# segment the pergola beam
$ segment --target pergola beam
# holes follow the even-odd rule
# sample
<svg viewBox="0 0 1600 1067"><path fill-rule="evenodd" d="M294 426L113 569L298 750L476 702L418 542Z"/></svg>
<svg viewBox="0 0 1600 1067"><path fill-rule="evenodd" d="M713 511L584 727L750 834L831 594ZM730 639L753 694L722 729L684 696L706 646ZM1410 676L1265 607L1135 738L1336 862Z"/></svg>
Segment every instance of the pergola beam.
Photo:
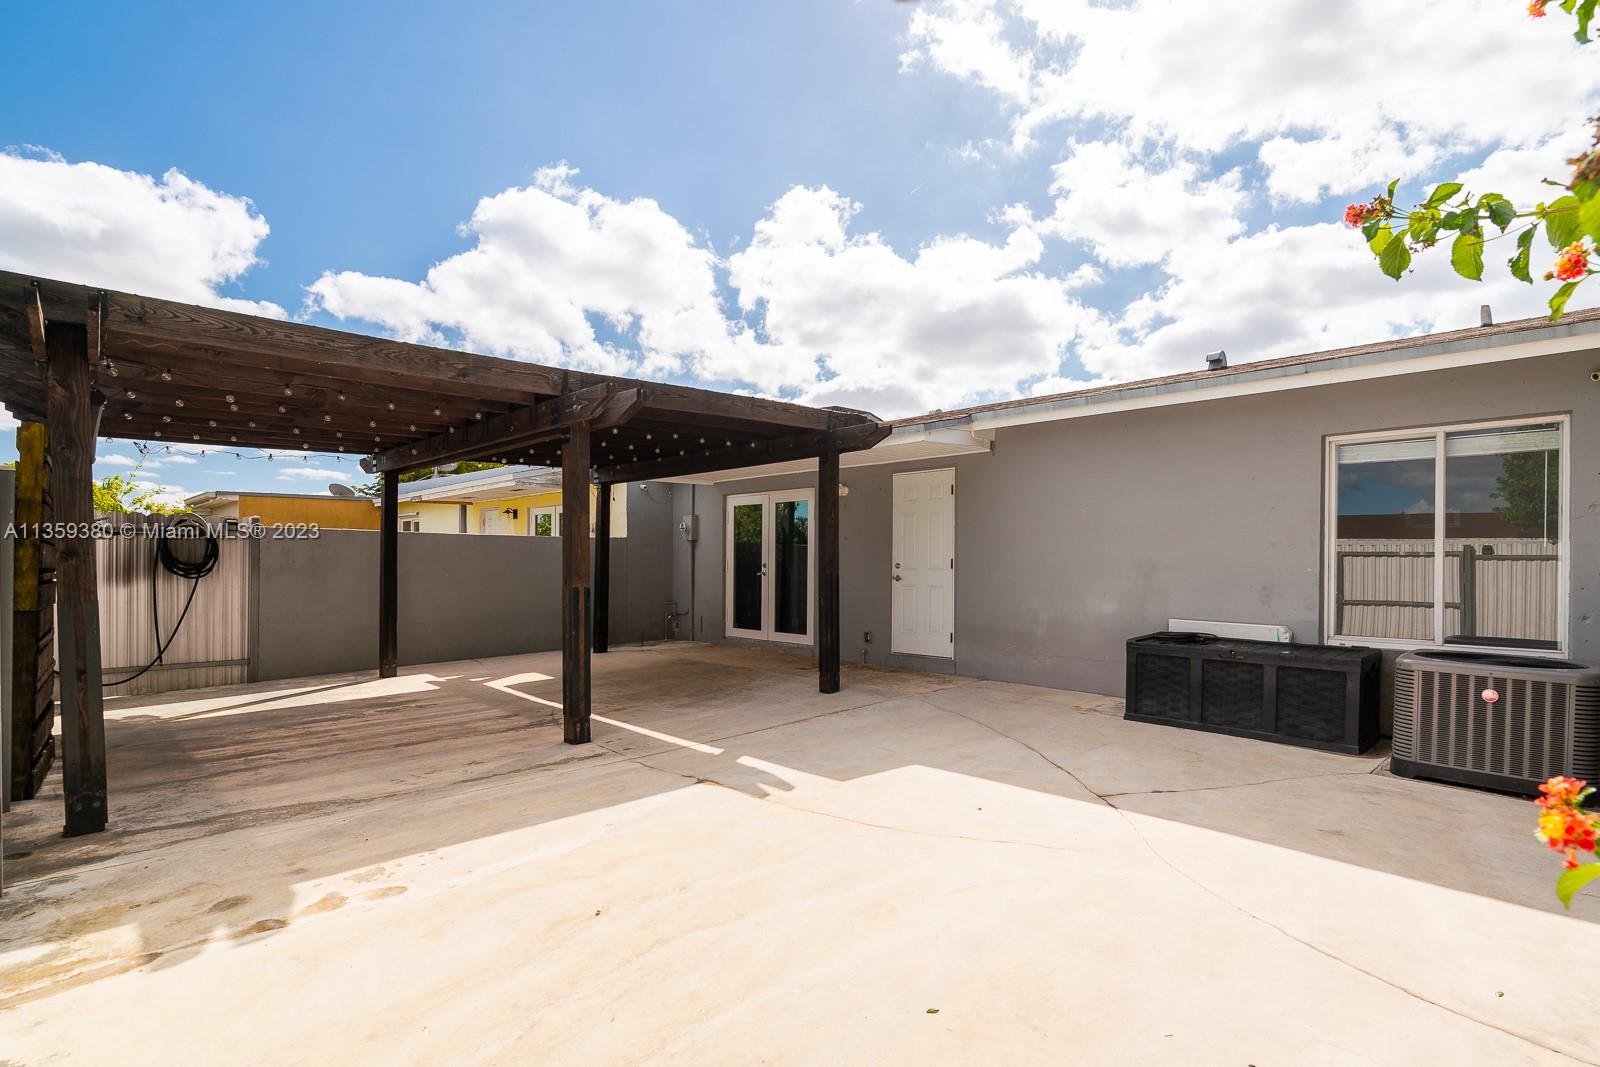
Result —
<svg viewBox="0 0 1600 1067"><path fill-rule="evenodd" d="M474 421L457 430L435 434L413 444L395 447L379 453L362 466L374 472L401 471L517 449L562 436L572 426L583 424L595 429L609 428L626 421L643 401L642 389L619 390L609 384L600 384L508 412Z"/></svg>
<svg viewBox="0 0 1600 1067"><path fill-rule="evenodd" d="M597 468L596 477L601 484L655 480L672 477L681 477L778 462L815 458L821 454L825 441L829 441L837 454L870 448L889 434L890 428L885 424L870 422L853 424L823 433L810 433L674 456Z"/></svg>

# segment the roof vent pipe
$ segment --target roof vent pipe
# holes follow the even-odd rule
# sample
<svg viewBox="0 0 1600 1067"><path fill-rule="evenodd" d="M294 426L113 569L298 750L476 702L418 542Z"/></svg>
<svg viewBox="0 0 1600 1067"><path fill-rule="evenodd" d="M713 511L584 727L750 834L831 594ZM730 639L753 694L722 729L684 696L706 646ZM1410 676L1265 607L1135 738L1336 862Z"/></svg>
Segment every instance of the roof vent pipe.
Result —
<svg viewBox="0 0 1600 1067"><path fill-rule="evenodd" d="M1215 352L1207 354L1205 358L1208 370L1215 371L1226 369L1228 365L1226 353L1222 349Z"/></svg>
<svg viewBox="0 0 1600 1067"><path fill-rule="evenodd" d="M1491 308L1490 304L1484 304L1480 306L1480 326L1489 326L1493 325L1493 320Z"/></svg>

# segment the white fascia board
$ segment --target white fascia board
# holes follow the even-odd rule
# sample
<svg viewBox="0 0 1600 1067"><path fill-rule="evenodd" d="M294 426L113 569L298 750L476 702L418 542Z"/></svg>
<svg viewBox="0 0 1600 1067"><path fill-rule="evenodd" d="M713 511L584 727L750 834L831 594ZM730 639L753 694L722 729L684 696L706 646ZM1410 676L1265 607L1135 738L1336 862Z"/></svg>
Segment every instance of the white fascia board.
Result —
<svg viewBox="0 0 1600 1067"><path fill-rule="evenodd" d="M1090 396L1063 398L1028 406L952 416L951 421L923 424L932 427L969 427L975 430L990 430L1106 414L1382 378L1576 352L1600 347L1600 322L1587 322L1550 328L1559 332L1520 342L1496 344L1494 337L1476 341L1465 339L1396 352L1378 352L1228 375L1224 380L1193 379L1161 385L1138 386Z"/></svg>
<svg viewBox="0 0 1600 1067"><path fill-rule="evenodd" d="M914 425L895 429L889 436L870 448L840 455L841 468L847 469L926 459L990 453L994 434L986 429ZM816 469L816 460L798 460L658 479L663 482L706 485L777 475L806 473Z"/></svg>

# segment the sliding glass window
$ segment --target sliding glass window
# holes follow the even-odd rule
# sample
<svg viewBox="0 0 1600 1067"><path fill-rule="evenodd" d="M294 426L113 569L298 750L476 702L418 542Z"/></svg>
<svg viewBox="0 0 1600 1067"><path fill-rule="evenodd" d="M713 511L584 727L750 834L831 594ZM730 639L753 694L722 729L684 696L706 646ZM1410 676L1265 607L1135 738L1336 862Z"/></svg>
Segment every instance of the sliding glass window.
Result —
<svg viewBox="0 0 1600 1067"><path fill-rule="evenodd" d="M1439 645L1558 651L1564 644L1565 599L1564 419L1452 427L1385 436L1371 435L1330 440L1329 620L1326 628L1332 639L1401 645Z"/></svg>

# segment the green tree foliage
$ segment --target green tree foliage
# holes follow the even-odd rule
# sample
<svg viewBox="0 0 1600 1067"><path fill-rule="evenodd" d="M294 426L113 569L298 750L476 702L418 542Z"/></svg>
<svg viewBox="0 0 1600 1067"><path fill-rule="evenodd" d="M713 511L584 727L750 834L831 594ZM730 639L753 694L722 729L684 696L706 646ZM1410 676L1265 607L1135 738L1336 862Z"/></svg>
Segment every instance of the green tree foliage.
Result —
<svg viewBox="0 0 1600 1067"><path fill-rule="evenodd" d="M148 514L174 514L184 511L182 507L161 502L156 491L140 485L133 478L140 468L135 468L133 472L112 474L94 481L92 487L93 506L96 513L107 514L135 513Z"/></svg>
<svg viewBox="0 0 1600 1067"><path fill-rule="evenodd" d="M1567 181L1545 180L1561 194L1535 204L1518 204L1496 192L1475 193L1456 180L1439 184L1421 204L1408 208L1397 207L1394 200L1398 179L1366 204L1352 204L1345 211L1345 222L1360 229L1384 274L1399 280L1411 267L1414 256L1448 241L1451 266L1461 277L1482 280L1487 244L1508 239L1513 241L1507 267L1512 276L1531 285L1538 230L1557 254L1552 267L1542 275L1545 281L1560 282L1548 301L1552 319L1559 318L1577 287L1597 269L1596 246L1600 239L1600 122L1596 123L1596 138L1589 151L1567 161L1573 172ZM1545 17L1551 4L1575 19L1575 38L1586 45L1599 0L1535 0L1527 6L1531 17Z"/></svg>
<svg viewBox="0 0 1600 1067"><path fill-rule="evenodd" d="M1496 497L1501 503L1495 509L1497 515L1529 536L1543 536L1554 542L1557 538L1560 525L1559 504L1559 452L1549 451L1511 453L1503 457L1501 471L1496 480Z"/></svg>

